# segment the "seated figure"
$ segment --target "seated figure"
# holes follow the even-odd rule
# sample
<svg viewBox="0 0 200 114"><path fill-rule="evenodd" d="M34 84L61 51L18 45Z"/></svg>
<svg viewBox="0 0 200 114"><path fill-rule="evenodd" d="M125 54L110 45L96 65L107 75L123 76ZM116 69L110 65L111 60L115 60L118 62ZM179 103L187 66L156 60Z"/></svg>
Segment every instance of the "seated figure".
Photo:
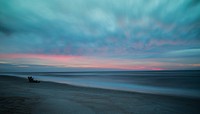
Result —
<svg viewBox="0 0 200 114"><path fill-rule="evenodd" d="M30 77L28 77L29 82L32 83L40 83L40 81L36 80L35 81L31 75Z"/></svg>

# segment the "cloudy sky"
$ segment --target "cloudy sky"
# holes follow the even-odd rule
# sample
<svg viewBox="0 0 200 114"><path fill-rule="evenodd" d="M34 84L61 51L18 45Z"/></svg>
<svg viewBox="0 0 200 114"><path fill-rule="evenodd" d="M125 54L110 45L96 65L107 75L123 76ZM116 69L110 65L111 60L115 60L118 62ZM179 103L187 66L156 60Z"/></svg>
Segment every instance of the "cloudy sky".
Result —
<svg viewBox="0 0 200 114"><path fill-rule="evenodd" d="M0 0L0 71L62 71L85 70L171 70L194 69L200 69L200 4L199 0L112 0Z"/></svg>

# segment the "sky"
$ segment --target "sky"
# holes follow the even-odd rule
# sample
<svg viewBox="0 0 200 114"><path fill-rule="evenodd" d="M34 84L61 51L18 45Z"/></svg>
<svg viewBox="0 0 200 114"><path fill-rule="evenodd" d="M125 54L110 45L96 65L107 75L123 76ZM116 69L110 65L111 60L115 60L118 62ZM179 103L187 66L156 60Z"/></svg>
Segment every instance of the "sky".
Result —
<svg viewBox="0 0 200 114"><path fill-rule="evenodd" d="M0 0L0 72L21 71L55 71L110 70L200 70L200 0L111 0Z"/></svg>

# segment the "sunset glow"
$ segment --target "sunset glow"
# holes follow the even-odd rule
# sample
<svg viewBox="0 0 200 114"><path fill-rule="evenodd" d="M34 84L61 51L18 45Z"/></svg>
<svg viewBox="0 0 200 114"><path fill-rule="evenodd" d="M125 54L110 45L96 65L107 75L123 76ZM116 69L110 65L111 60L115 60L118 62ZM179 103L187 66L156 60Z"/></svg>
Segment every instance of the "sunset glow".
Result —
<svg viewBox="0 0 200 114"><path fill-rule="evenodd" d="M9 71L14 69L36 71L40 69L45 69L51 71L54 67L56 70L63 69L62 71L87 69L88 70L175 70L200 70L200 34L200 25L199 21L200 13L200 4L191 0L182 0L174 2L173 0L153 0L149 1L143 0L86 0L66 0L41 0L28 1L20 0L2 0L0 3L0 71ZM38 69L32 70L37 67Z"/></svg>

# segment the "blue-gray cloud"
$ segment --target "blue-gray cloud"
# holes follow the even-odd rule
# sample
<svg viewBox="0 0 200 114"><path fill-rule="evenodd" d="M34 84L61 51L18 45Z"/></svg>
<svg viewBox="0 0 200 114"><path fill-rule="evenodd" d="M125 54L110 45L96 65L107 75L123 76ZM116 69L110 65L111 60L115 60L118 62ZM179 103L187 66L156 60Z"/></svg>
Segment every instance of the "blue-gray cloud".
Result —
<svg viewBox="0 0 200 114"><path fill-rule="evenodd" d="M153 0L149 1L143 0L36 0L32 1L24 0L0 0L0 53L25 53L54 54L71 55L104 56L124 58L157 58L170 57L165 55L173 52L174 53L179 50L185 50L200 49L200 12L200 2L197 0ZM187 53L196 53L190 51Z"/></svg>

